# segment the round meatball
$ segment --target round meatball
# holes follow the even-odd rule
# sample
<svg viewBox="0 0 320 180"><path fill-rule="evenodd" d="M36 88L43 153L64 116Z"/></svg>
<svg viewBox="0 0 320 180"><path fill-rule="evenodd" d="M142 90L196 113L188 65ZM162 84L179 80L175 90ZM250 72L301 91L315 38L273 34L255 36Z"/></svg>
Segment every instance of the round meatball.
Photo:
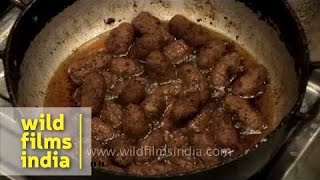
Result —
<svg viewBox="0 0 320 180"><path fill-rule="evenodd" d="M124 173L124 172L123 168L119 167L112 163L111 158L101 153L93 153L92 158L91 157L92 161L91 163L94 163L94 166L104 169L108 171L115 172L119 172ZM101 142L97 141L94 139L92 139L92 151L95 152L99 152L104 151L105 148L102 146Z"/></svg>
<svg viewBox="0 0 320 180"><path fill-rule="evenodd" d="M108 141L107 147L111 149L115 152L115 154L112 158L113 161L118 165L122 167L124 167L128 166L132 163L133 159L133 156L130 155L130 151L132 151L134 142L127 138L119 137L112 139L109 143Z"/></svg>
<svg viewBox="0 0 320 180"><path fill-rule="evenodd" d="M102 108L105 95L105 80L102 75L96 72L93 72L86 76L83 83L80 88L80 106L83 107L90 107L93 115L99 114L101 109Z"/></svg>
<svg viewBox="0 0 320 180"><path fill-rule="evenodd" d="M199 150L200 150L201 153L199 158L200 158L203 164L208 165L213 165L219 163L220 159L219 156L214 156L219 154L214 154L214 151L216 147L217 149L217 144L214 136L207 132L203 132L205 133L195 133L191 134L190 141L191 145L192 145Z"/></svg>
<svg viewBox="0 0 320 180"><path fill-rule="evenodd" d="M105 122L112 124L115 129L120 128L122 124L123 112L122 106L111 101L106 101L100 115L101 119Z"/></svg>
<svg viewBox="0 0 320 180"><path fill-rule="evenodd" d="M177 96L182 90L182 82L178 80L175 80L165 84L159 86L155 91L156 92L162 95L164 99L169 99L171 97Z"/></svg>
<svg viewBox="0 0 320 180"><path fill-rule="evenodd" d="M132 103L134 104L138 104L144 99L145 95L145 89L144 85L140 82L139 82L134 79L129 79L125 84L120 94L119 93L118 101L122 104L124 105Z"/></svg>
<svg viewBox="0 0 320 180"><path fill-rule="evenodd" d="M174 69L172 65L163 54L159 51L153 51L147 56L146 61L146 65L147 71L150 77L160 82L164 82L174 78L175 74Z"/></svg>
<svg viewBox="0 0 320 180"><path fill-rule="evenodd" d="M148 96L147 96L142 105L143 109L145 113L146 117L151 119L153 118L157 118L163 113L167 106L167 100L173 97L178 95L182 88L181 83L177 82L170 82L172 83L165 84L158 87L153 93Z"/></svg>
<svg viewBox="0 0 320 180"><path fill-rule="evenodd" d="M143 152L142 156L135 156L135 161L141 163L151 162L153 160L158 156L162 155L160 154L155 154L155 152L159 152L159 150L164 148L165 142L164 135L162 131L158 130L155 130L145 138L140 141L138 145L138 148L144 150L141 152ZM152 151L154 152L149 152ZM156 151L153 151L154 150Z"/></svg>
<svg viewBox="0 0 320 180"><path fill-rule="evenodd" d="M131 104L126 107L125 115L123 119L123 123L122 128L123 126L123 132L127 135L134 138L139 138L144 136L148 133L149 129L150 129L149 124L141 108L137 105Z"/></svg>
<svg viewBox="0 0 320 180"><path fill-rule="evenodd" d="M239 142L239 140L238 133L233 124L232 121L231 117L221 110L217 110L213 111L211 123L209 128L214 135L219 146L225 148L235 148Z"/></svg>
<svg viewBox="0 0 320 180"><path fill-rule="evenodd" d="M99 73L104 77L105 81L106 89L108 90L112 89L115 85L117 81L117 79L116 75L112 73L107 69L102 69L104 70L100 70Z"/></svg>
<svg viewBox="0 0 320 180"><path fill-rule="evenodd" d="M213 67L226 52L227 54L227 48L226 43L225 41L217 40L211 40L201 48L197 59L197 66L202 69L209 69Z"/></svg>
<svg viewBox="0 0 320 180"><path fill-rule="evenodd" d="M92 120L91 124L92 132L92 138L96 140L96 141L103 142L112 138L115 136L115 131L112 127L112 126L107 123L104 123L100 118L94 117Z"/></svg>
<svg viewBox="0 0 320 180"><path fill-rule="evenodd" d="M110 92L110 96L111 94L112 98L118 98L120 93L122 92L125 85L126 81L125 82L122 78L121 80L118 80L111 89Z"/></svg>
<svg viewBox="0 0 320 180"><path fill-rule="evenodd" d="M198 96L192 95L188 95L190 96L185 96L181 98L180 98L176 101L174 103L172 107L171 114L171 119L175 124L180 125L185 122L185 121L190 119L198 112L200 103L199 98Z"/></svg>
<svg viewBox="0 0 320 180"><path fill-rule="evenodd" d="M189 145L189 140L187 134L187 133L180 129L179 130L173 131L168 133L167 136L167 148L172 149L187 148Z"/></svg>
<svg viewBox="0 0 320 180"><path fill-rule="evenodd" d="M129 52L128 56L132 58L144 59L149 53L156 50L160 50L165 44L165 41L162 35L163 34L156 32L158 33L146 34L136 40L132 46Z"/></svg>
<svg viewBox="0 0 320 180"><path fill-rule="evenodd" d="M179 77L182 79L185 84L185 91L183 91L189 93L198 94L199 96L199 101L200 99L201 103L205 103L209 97L209 92L207 82L198 69L190 64L184 64L179 68L178 73Z"/></svg>
<svg viewBox="0 0 320 180"><path fill-rule="evenodd" d="M110 61L112 59L111 55L108 54L103 51L99 51L99 52L93 54L87 57L81 59L77 61L73 61L69 66L68 69L68 73L72 81L77 84L81 84L86 76L90 73L97 70L101 69L107 66L107 65Z"/></svg>
<svg viewBox="0 0 320 180"><path fill-rule="evenodd" d="M252 134L260 134L262 130L263 130L265 125L263 116L260 112L250 105L250 103L247 99L243 99L235 95L230 95L230 94L225 97L224 103L225 107L228 111L235 113L237 115L238 119L242 125L243 126L241 128L245 131L247 131Z"/></svg>
<svg viewBox="0 0 320 180"><path fill-rule="evenodd" d="M159 117L164 111L166 107L166 102L163 98L163 96L159 93L154 93L148 96L147 96L142 105L143 109L143 110L145 113L146 117L150 119Z"/></svg>
<svg viewBox="0 0 320 180"><path fill-rule="evenodd" d="M93 153L92 156L92 161L96 163L101 163L108 164L109 162L108 158L105 156L101 154L97 153ZM91 142L92 146L92 148L91 148L93 152L99 152L104 150L104 149L101 142L96 140L97 139L92 138Z"/></svg>
<svg viewBox="0 0 320 180"><path fill-rule="evenodd" d="M233 92L243 97L250 98L254 97L264 92L266 82L268 81L268 73L265 67L261 65L254 65L256 66L248 67L248 68L244 75L237 80L234 85Z"/></svg>
<svg viewBox="0 0 320 180"><path fill-rule="evenodd" d="M190 53L191 55L192 50L189 46L189 45L186 44L184 40L178 40L173 42L164 48L164 54L172 64L180 64L187 61L187 58Z"/></svg>
<svg viewBox="0 0 320 180"><path fill-rule="evenodd" d="M169 33L169 32L165 27L161 26L160 26L158 30L162 36L165 42L165 45L172 43L175 39L175 37Z"/></svg>
<svg viewBox="0 0 320 180"><path fill-rule="evenodd" d="M194 119L188 123L188 129L192 131L192 132L201 133L205 132L209 127L211 123L214 106L210 104L208 105L206 105Z"/></svg>
<svg viewBox="0 0 320 180"><path fill-rule="evenodd" d="M210 80L211 84L215 87L225 87L229 85L234 79L242 70L242 66L241 63L243 58L237 53L233 52L235 53L228 54L221 59L216 65L211 72L210 76Z"/></svg>
<svg viewBox="0 0 320 180"><path fill-rule="evenodd" d="M140 12L137 16L133 18L132 23L135 29L141 34L150 34L158 30L161 23L159 19L152 15L148 12Z"/></svg>
<svg viewBox="0 0 320 180"><path fill-rule="evenodd" d="M192 145L198 148L212 148L216 147L216 144L215 137L210 134L211 133L205 132L203 133L194 133L190 135L190 141L191 145Z"/></svg>
<svg viewBox="0 0 320 180"><path fill-rule="evenodd" d="M181 15L175 15L169 22L169 32L175 36L179 39L181 38L183 39L189 44L196 47L203 45L210 39L208 34L204 29L203 27L192 22L183 16Z"/></svg>
<svg viewBox="0 0 320 180"><path fill-rule="evenodd" d="M188 134L181 129L177 130L169 133L168 137L167 138L167 145L168 151L170 151L174 152L175 151L180 153L177 153L172 156L168 156L168 161L172 164L174 168L182 172L185 172L193 169L196 168L196 161L194 157L191 153L187 153L189 148L190 148Z"/></svg>
<svg viewBox="0 0 320 180"><path fill-rule="evenodd" d="M161 24L160 20L149 13L147 12L140 12L134 19L133 17L132 23L135 29L141 34L150 34L157 33L161 34L162 37L165 42L170 42L174 40L174 38Z"/></svg>
<svg viewBox="0 0 320 180"><path fill-rule="evenodd" d="M112 53L110 54L118 55L125 54L128 50L132 43L134 39L134 29L132 25L130 23L124 22L125 23L121 23L118 27L114 29L110 32L110 36L107 38L106 47L107 52Z"/></svg>
<svg viewBox="0 0 320 180"><path fill-rule="evenodd" d="M143 71L142 67L134 60L129 58L119 57L121 58L114 58L111 62L110 67L110 71L118 76L132 76L141 74Z"/></svg>

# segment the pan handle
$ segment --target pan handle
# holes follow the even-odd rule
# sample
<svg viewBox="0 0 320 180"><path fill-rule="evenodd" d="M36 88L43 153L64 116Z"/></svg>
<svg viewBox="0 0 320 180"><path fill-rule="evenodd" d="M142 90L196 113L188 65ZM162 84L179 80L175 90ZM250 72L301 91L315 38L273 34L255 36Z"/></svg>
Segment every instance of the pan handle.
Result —
<svg viewBox="0 0 320 180"><path fill-rule="evenodd" d="M32 0L10 0L11 3L22 10L26 9L26 7L30 4Z"/></svg>
<svg viewBox="0 0 320 180"><path fill-rule="evenodd" d="M313 61L312 63L311 61L310 67L311 71L318 69L320 69L320 61Z"/></svg>
<svg viewBox="0 0 320 180"><path fill-rule="evenodd" d="M4 95L0 93L0 99L4 100L11 104L12 104L10 98L9 98ZM0 50L0 60L4 61L3 60L5 59L5 55L4 50Z"/></svg>
<svg viewBox="0 0 320 180"><path fill-rule="evenodd" d="M308 109L306 112L302 112L301 110L297 112L296 116L298 119L302 119L305 121L315 118L319 112L320 106L320 90L319 88L315 88L314 85L316 85L320 83L320 78L319 80L320 72L320 61L314 61L310 63L310 75L307 89L309 86L312 90L312 98L314 101L311 105L310 103Z"/></svg>
<svg viewBox="0 0 320 180"><path fill-rule="evenodd" d="M4 95L0 93L0 99L7 101L8 103L12 104L12 101L9 99L11 98L9 98ZM5 58L4 50L0 50L0 60L2 60L2 62Z"/></svg>
<svg viewBox="0 0 320 180"><path fill-rule="evenodd" d="M30 5L33 0L9 0L13 6L14 6L20 9L21 11L18 13L20 14L20 12L26 9L28 6L29 5ZM2 51L0 48L0 59L6 59L4 58L5 54L4 49ZM17 17L15 16L17 15L12 15L12 17L10 16L7 18L11 20L14 19L14 21L15 21ZM10 28L10 30L12 26L13 25L8 25L11 26ZM7 25L6 23L5 25Z"/></svg>

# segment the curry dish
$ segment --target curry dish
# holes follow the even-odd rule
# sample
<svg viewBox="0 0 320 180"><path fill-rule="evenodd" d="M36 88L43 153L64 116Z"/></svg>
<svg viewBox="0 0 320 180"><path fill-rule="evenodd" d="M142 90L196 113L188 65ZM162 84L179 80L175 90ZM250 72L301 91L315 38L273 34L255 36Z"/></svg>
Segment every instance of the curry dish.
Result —
<svg viewBox="0 0 320 180"><path fill-rule="evenodd" d="M183 173L219 164L239 154L243 153L259 141L268 128L267 110L262 107L268 103L268 98L263 98L268 87L268 73L265 67L259 64L247 52L234 42L193 22L180 15L176 15L168 22L162 22L147 12L142 12L130 22L123 22L111 31L96 38L81 47L65 61L57 71L49 85L45 100L45 106L61 106L92 107L92 149L111 149L116 153L112 156L102 156L94 155L91 161L104 163L104 167L99 167L105 170L138 175L163 175ZM192 147L203 154L158 154L154 153L135 155L125 155L122 150L135 149L145 149L149 147L155 150L185 150ZM231 154L210 156L205 154L207 149L229 149Z"/></svg>

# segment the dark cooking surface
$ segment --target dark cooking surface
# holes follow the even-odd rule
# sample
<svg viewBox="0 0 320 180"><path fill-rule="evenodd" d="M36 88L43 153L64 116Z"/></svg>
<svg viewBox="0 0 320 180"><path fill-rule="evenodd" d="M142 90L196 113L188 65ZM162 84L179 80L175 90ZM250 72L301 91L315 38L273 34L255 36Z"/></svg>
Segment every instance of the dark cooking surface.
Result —
<svg viewBox="0 0 320 180"><path fill-rule="evenodd" d="M44 106L76 106L91 107L93 112L92 127L92 144L94 149L112 149L118 154L112 157L100 156L93 156L93 161L105 163L105 170L124 172L132 174L147 175L175 174L202 168L223 162L231 157L215 156L167 156L126 156L120 153L120 149L144 148L148 146L158 149L187 149L191 147L204 153L209 148L229 148L234 151L232 156L242 153L262 138L267 131L269 114L267 107L270 94L266 93L268 76L266 69L262 66L257 64L251 56L235 43L214 32L210 32L206 29L189 21L184 17L177 15L171 19L168 24L162 23L148 13L142 12L131 23L123 23L113 30L89 42L75 52L58 70L49 85Z"/></svg>

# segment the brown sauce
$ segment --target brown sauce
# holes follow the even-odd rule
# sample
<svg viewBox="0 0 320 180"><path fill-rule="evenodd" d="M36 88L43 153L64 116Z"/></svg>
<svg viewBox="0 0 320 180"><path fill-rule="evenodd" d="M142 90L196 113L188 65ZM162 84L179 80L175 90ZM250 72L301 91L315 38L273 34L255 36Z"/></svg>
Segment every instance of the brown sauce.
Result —
<svg viewBox="0 0 320 180"><path fill-rule="evenodd" d="M72 99L74 92L79 86L75 85L70 78L68 72L68 68L70 64L96 53L106 48L106 39L109 35L109 31L105 33L99 36L83 45L62 63L51 80L47 89L44 104L45 107L64 107L75 106L75 105ZM255 106L257 111L261 112L264 118L266 127L268 127L270 118L273 114L272 108L264 108L267 107L271 107L271 98L267 98L273 96L268 89L270 88L267 84L267 89L264 94L250 101L251 105ZM266 135L269 130L268 129L257 135L240 135L238 145L233 156L243 153L247 149L252 147ZM208 29L207 30L213 38L228 41L228 44L234 47L235 51L244 57L244 66L250 66L257 63L255 59L250 54L237 44L220 34ZM122 168L111 163L102 169L130 173L137 172L144 174L139 171L131 170L141 166L146 169L153 167L146 164L142 165L138 163ZM182 167L172 171L164 174L179 173L186 171L193 170L207 166L200 163L189 169L186 167ZM160 171L154 174L161 174L162 170L161 169L170 165L171 163L160 158L159 163L154 166L159 167ZM190 57L189 63L193 65L197 55L197 53ZM208 71L201 71L205 77L208 77ZM156 127L161 127L157 121L153 126ZM217 104L221 103L221 99L217 98ZM152 83L150 83L146 85L151 89L150 87ZM167 23L163 24L166 28ZM195 52L199 51L197 48ZM223 158L220 162L224 161ZM184 129L180 130L184 132ZM122 136L124 136L122 132Z"/></svg>
<svg viewBox="0 0 320 180"><path fill-rule="evenodd" d="M73 106L72 99L72 95L75 90L78 87L73 83L68 74L68 68L71 63L75 61L79 61L79 60L97 52L105 48L105 39L108 33L105 33L91 40L83 45L79 48L63 62L54 74L48 86L44 102L44 107L69 107Z"/></svg>

